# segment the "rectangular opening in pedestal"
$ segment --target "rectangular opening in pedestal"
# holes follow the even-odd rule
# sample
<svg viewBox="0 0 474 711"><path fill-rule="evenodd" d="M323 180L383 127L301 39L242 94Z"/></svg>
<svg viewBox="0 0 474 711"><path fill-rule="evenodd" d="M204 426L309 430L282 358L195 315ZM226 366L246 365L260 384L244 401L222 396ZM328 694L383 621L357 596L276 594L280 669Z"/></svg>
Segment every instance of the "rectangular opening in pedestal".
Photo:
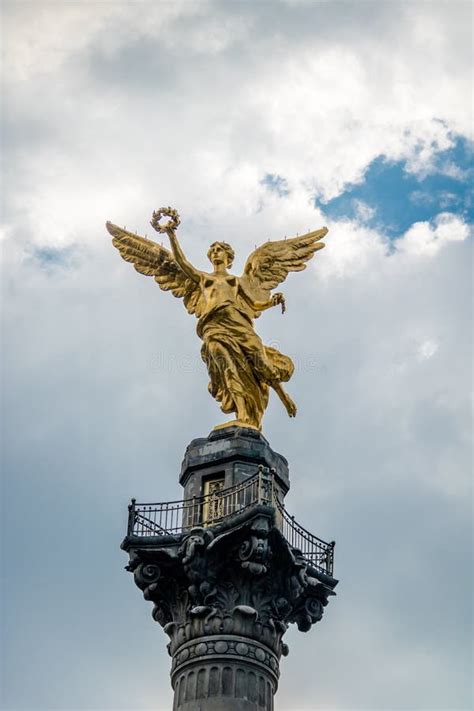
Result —
<svg viewBox="0 0 474 711"><path fill-rule="evenodd" d="M215 474L203 480L203 493L204 497L202 516L203 526L205 527L213 525L222 519L225 514L221 493L224 489L224 484L225 480L224 473L220 474Z"/></svg>

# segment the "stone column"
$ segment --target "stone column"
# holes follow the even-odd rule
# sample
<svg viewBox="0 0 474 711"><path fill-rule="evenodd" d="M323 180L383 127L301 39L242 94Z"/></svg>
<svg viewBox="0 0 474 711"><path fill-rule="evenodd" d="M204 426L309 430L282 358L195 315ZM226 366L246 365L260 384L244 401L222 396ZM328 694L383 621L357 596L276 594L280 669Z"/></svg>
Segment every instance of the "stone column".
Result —
<svg viewBox="0 0 474 711"><path fill-rule="evenodd" d="M251 505L244 504L212 525L190 526L189 520L179 532L137 536L129 534L121 545L130 555L129 568L145 598L153 603L153 617L169 636L168 651L172 658L171 681L175 693L173 711L271 711L278 685L280 657L289 653L282 639L290 623L296 623L300 630L307 631L320 620L337 581L308 559L284 537L281 527L281 512L272 497L263 496ZM194 440L187 450L181 475L187 498L202 495L205 478L218 472L226 478L226 487L237 485L256 475L259 466L272 466L271 479L281 502L289 486L287 461L271 449L265 439L257 432L247 434L240 429L201 440Z"/></svg>
<svg viewBox="0 0 474 711"><path fill-rule="evenodd" d="M171 679L175 693L173 711L245 711L270 711L274 708L273 701L278 682L278 657L270 648L257 641L235 635L217 635L203 637L182 645L176 653Z"/></svg>

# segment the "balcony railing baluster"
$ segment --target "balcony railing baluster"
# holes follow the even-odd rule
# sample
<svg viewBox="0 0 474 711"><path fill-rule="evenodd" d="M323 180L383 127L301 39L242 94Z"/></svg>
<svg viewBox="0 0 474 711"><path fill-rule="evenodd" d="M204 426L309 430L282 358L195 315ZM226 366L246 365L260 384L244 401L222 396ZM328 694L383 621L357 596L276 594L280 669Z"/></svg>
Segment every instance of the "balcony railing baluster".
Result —
<svg viewBox="0 0 474 711"><path fill-rule="evenodd" d="M274 483L274 471L259 467L258 472L252 477L232 487L222 490L218 493L182 501L176 501L153 504L136 504L136 500L132 499L129 509L128 528L128 535L146 537L179 534L189 531L192 527L214 525L233 515L258 504L264 504L275 509L277 526L291 547L300 551L302 556L316 568L329 575L333 574L334 542L327 543L312 534L297 523L293 516L289 515L279 498Z"/></svg>

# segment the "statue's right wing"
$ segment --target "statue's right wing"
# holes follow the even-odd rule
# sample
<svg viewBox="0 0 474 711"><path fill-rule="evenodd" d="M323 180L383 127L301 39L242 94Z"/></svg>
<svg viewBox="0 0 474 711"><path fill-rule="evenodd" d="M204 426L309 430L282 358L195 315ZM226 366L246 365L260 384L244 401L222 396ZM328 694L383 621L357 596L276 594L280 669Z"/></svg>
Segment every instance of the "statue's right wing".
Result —
<svg viewBox="0 0 474 711"><path fill-rule="evenodd" d="M105 226L113 238L112 243L119 251L124 260L132 263L138 272L147 276L153 276L162 290L169 291L176 297L183 298L185 307L190 314L194 314L199 317L202 311L201 289L198 284L187 276L177 263L170 251L153 241L130 232L108 221Z"/></svg>

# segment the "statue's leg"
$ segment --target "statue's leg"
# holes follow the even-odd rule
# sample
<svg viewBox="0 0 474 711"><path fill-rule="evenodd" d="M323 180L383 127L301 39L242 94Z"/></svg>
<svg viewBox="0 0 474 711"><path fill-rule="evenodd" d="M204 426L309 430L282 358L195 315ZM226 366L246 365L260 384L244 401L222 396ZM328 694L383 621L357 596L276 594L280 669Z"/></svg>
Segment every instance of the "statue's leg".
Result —
<svg viewBox="0 0 474 711"><path fill-rule="evenodd" d="M248 404L243 393L245 388L241 382L242 372L241 364L235 359L224 344L216 340L206 343L206 356L205 360L213 385L213 389L228 393L234 406L232 410L225 408L225 412L234 411L238 420L257 426L250 414Z"/></svg>
<svg viewBox="0 0 474 711"><path fill-rule="evenodd" d="M253 332L252 336L247 339L243 345L243 349L245 356L257 378L262 380L268 384L273 384L273 381L278 380L278 371L271 363L266 354L264 345L257 335Z"/></svg>
<svg viewBox="0 0 474 711"><path fill-rule="evenodd" d="M226 348L218 341L211 341L206 344L206 362L209 371L211 367L220 373L223 373L229 364L229 357Z"/></svg>
<svg viewBox="0 0 474 711"><path fill-rule="evenodd" d="M271 385L279 397L286 409L290 417L295 417L297 410L296 404L284 390L281 384L275 381Z"/></svg>
<svg viewBox="0 0 474 711"><path fill-rule="evenodd" d="M234 400L236 407L236 413L237 419L244 422L248 420L247 405L244 398L239 395L234 395Z"/></svg>

